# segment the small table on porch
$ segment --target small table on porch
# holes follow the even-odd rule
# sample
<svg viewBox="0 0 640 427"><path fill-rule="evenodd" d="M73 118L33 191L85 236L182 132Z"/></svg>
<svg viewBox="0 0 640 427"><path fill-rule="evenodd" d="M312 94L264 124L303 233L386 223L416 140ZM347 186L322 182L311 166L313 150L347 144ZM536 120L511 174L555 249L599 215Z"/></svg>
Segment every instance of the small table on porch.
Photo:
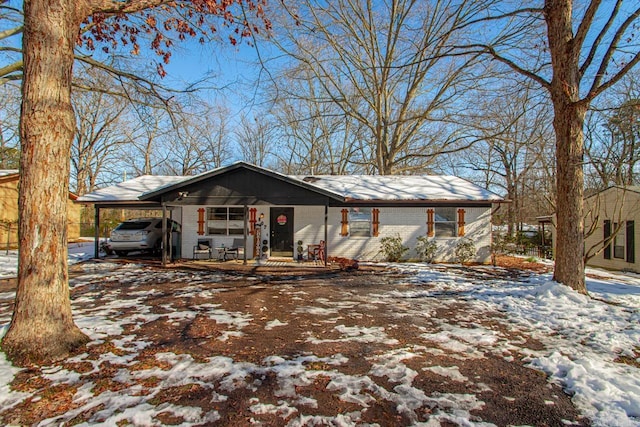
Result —
<svg viewBox="0 0 640 427"><path fill-rule="evenodd" d="M222 261L226 261L227 259L227 248L223 247L217 247L213 249L216 251L216 256L217 260Z"/></svg>

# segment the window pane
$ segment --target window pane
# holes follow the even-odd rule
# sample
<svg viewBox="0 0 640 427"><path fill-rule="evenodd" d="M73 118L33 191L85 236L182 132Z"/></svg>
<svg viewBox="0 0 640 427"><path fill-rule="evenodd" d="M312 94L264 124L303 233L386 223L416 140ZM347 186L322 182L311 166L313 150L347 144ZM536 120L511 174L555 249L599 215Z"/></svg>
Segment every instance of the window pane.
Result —
<svg viewBox="0 0 640 427"><path fill-rule="evenodd" d="M229 208L229 220L238 220L243 221L244 219L244 208L240 207L241 208L235 208L231 207L233 208Z"/></svg>
<svg viewBox="0 0 640 427"><path fill-rule="evenodd" d="M349 221L349 235L353 237L369 237L371 234L371 208L351 208L349 212L348 223Z"/></svg>
<svg viewBox="0 0 640 427"><path fill-rule="evenodd" d="M435 224L435 231L436 237L456 237L456 224L449 222L440 222Z"/></svg>
<svg viewBox="0 0 640 427"><path fill-rule="evenodd" d="M624 248L625 250L624 246L614 246L614 258L617 258L624 259Z"/></svg>
<svg viewBox="0 0 640 427"><path fill-rule="evenodd" d="M366 237L370 236L370 222L359 221L355 222L350 222L350 235L356 237Z"/></svg>
<svg viewBox="0 0 640 427"><path fill-rule="evenodd" d="M217 207L215 208L208 208L207 211L208 217L206 217L210 220L225 220L226 222L227 216L227 208L221 207Z"/></svg>
<svg viewBox="0 0 640 427"><path fill-rule="evenodd" d="M218 221L211 221L208 223L207 234L212 235L226 235L227 233L226 228L226 224Z"/></svg>
<svg viewBox="0 0 640 427"><path fill-rule="evenodd" d="M244 234L243 229L244 231L244 221L229 221L228 226L230 236L231 235L242 235Z"/></svg>
<svg viewBox="0 0 640 427"><path fill-rule="evenodd" d="M619 229L620 224L614 222L614 230L618 230L618 232L614 238L613 244L614 254L614 258L624 259L625 253L625 238L624 229Z"/></svg>
<svg viewBox="0 0 640 427"><path fill-rule="evenodd" d="M132 221L130 222L125 222L121 223L118 227L115 228L118 230L140 230L144 229L149 226L152 222L140 221Z"/></svg>
<svg viewBox="0 0 640 427"><path fill-rule="evenodd" d="M448 207L446 208L437 208L435 211L435 222L448 221L456 222L456 208L452 207Z"/></svg>

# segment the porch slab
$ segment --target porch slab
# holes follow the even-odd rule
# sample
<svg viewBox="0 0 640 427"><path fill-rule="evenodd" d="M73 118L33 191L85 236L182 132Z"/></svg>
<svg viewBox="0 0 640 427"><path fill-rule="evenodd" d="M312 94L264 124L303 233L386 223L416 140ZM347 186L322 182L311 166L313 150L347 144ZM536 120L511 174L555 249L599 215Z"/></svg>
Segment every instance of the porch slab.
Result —
<svg viewBox="0 0 640 427"><path fill-rule="evenodd" d="M289 274L304 275L305 273L314 274L341 271L341 265L334 263L330 263L326 266L323 264L307 261L299 262L295 260L287 258L269 258L271 259L258 261L254 259L247 260L246 265L242 259L236 260L223 261L213 260L181 260L179 263L183 265L187 265L199 268L247 273L276 274Z"/></svg>

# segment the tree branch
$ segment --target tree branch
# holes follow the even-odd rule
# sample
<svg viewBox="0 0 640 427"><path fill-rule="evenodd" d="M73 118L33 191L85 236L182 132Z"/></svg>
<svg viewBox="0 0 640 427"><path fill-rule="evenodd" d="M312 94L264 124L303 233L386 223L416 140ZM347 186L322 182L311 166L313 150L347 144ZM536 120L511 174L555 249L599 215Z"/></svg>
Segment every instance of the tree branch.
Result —
<svg viewBox="0 0 640 427"><path fill-rule="evenodd" d="M128 0L124 1L118 0L88 0L87 5L92 13L125 13L123 14L139 12L143 10L155 7L173 2L173 0Z"/></svg>
<svg viewBox="0 0 640 427"><path fill-rule="evenodd" d="M508 66L512 69L520 74L525 76L535 81L539 84L546 89L550 90L550 82L545 79L537 74L523 68L511 60L498 54L492 46L486 45L471 45L467 47L481 48L482 49L496 60Z"/></svg>
<svg viewBox="0 0 640 427"><path fill-rule="evenodd" d="M640 62L640 52L634 56L634 58L630 61L613 76L613 77L603 84L597 87L592 86L592 88L589 93L587 99L591 100L604 91L619 81L632 69Z"/></svg>
<svg viewBox="0 0 640 427"><path fill-rule="evenodd" d="M619 11L619 8L623 0L618 0L614 9L610 15L608 20L592 44L589 53L586 58L584 62L580 68L580 76L583 76L586 71L591 64L594 58L598 48L602 40L607 32L611 27ZM588 31L588 27L583 30L583 28L582 24L578 33L579 35L582 30L585 34L581 38L579 45L581 47L584 42L584 36L585 38Z"/></svg>
<svg viewBox="0 0 640 427"><path fill-rule="evenodd" d="M12 80L16 80L20 78L12 78L12 74L22 70L23 66L23 60L19 60L11 64L6 66L0 69L0 78L3 83L5 79Z"/></svg>
<svg viewBox="0 0 640 427"><path fill-rule="evenodd" d="M599 94L607 88L611 86L621 79L640 59L640 52L636 54L632 60L608 81L601 85L602 80L611 61L615 52L619 48L619 43L626 31L640 16L640 6L622 23L616 32L601 62L597 73L586 99L593 99Z"/></svg>
<svg viewBox="0 0 640 427"><path fill-rule="evenodd" d="M0 40L2 40L12 36L18 34L22 33L24 28L23 26L18 26L7 30L1 31L0 32Z"/></svg>

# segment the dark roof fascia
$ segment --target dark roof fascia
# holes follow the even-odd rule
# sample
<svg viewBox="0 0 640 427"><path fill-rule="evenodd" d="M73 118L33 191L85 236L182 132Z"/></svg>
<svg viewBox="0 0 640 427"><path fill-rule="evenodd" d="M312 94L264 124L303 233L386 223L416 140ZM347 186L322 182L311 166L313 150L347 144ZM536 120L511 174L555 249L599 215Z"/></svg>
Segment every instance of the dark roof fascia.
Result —
<svg viewBox="0 0 640 427"><path fill-rule="evenodd" d="M93 205L101 209L105 208L122 209L161 209L163 204L153 201L86 201L73 201L77 204L88 205Z"/></svg>
<svg viewBox="0 0 640 427"><path fill-rule="evenodd" d="M349 199L339 203L334 202L330 202L328 206L335 207L349 207L353 206L364 207L490 207L498 201L484 200L424 200L420 199L412 200L363 200Z"/></svg>
<svg viewBox="0 0 640 427"><path fill-rule="evenodd" d="M0 183L9 182L14 181L19 179L20 175L19 173L12 173L14 174L9 174L1 176L0 177Z"/></svg>
<svg viewBox="0 0 640 427"><path fill-rule="evenodd" d="M14 174L9 174L1 176L0 177L0 183L6 183L15 181L19 180L21 174L17 173L12 173ZM70 191L68 193L68 198L73 201L75 202L76 200L79 196L75 193L74 193Z"/></svg>
<svg viewBox="0 0 640 427"><path fill-rule="evenodd" d="M583 199L587 200L593 197L601 194L607 191L612 189L616 189L621 190L625 192L632 192L640 195L640 191L636 189L637 187L638 186L633 186L634 188L616 185L613 185L603 189L595 192L588 196Z"/></svg>
<svg viewBox="0 0 640 427"><path fill-rule="evenodd" d="M193 177L193 178L182 181L178 183L145 193L138 198L143 201L159 197L161 199L164 194L176 191L187 186L193 185L205 180L242 168L250 170L308 190L330 198L337 201L343 201L344 197L338 194L317 187L300 180L294 179L282 174L244 162L238 162L229 166L216 169Z"/></svg>

